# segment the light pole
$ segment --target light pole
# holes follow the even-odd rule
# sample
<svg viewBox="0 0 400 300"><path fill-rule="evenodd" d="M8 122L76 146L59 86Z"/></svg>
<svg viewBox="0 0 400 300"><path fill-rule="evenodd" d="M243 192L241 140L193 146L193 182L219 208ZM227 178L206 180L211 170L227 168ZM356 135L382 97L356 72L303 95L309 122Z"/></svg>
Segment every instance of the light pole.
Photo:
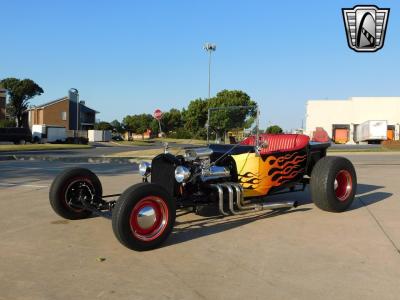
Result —
<svg viewBox="0 0 400 300"><path fill-rule="evenodd" d="M208 98L210 98L211 79L211 53L216 50L216 45L211 43L206 43L203 48L205 50L209 53L209 69L208 76L209 74L208 86Z"/></svg>

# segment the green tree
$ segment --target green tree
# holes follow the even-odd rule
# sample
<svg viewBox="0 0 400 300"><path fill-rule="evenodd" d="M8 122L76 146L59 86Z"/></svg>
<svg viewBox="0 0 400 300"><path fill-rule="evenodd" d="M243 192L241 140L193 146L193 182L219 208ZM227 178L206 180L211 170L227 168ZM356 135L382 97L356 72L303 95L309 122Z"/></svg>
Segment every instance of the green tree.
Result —
<svg viewBox="0 0 400 300"><path fill-rule="evenodd" d="M159 125L158 120L157 120L153 118L151 122L150 123L149 128L152 132L154 135L158 135L159 131Z"/></svg>
<svg viewBox="0 0 400 300"><path fill-rule="evenodd" d="M121 123L117 120L113 120L110 124L112 126L113 130L119 133L122 133L123 131L123 127Z"/></svg>
<svg viewBox="0 0 400 300"><path fill-rule="evenodd" d="M270 126L266 129L266 133L271 134L278 134L283 132L282 128L280 126L276 125L272 125Z"/></svg>
<svg viewBox="0 0 400 300"><path fill-rule="evenodd" d="M125 129L129 129L133 131L134 133L143 134L147 129L151 129L151 126L153 118L152 115L148 114L142 114L138 115L130 115L126 116L123 120L123 122Z"/></svg>
<svg viewBox="0 0 400 300"><path fill-rule="evenodd" d="M206 100L199 99L195 99L190 102L187 109L182 111L182 116L185 130L191 133L192 137L197 138L205 138L206 132L205 125L207 121L207 113L208 105Z"/></svg>
<svg viewBox="0 0 400 300"><path fill-rule="evenodd" d="M23 126L22 121L23 114L27 109L29 104L29 100L38 95L42 95L43 90L40 86L30 79L25 79L21 80L16 78L7 78L0 81L0 87L6 89L8 93L10 101L10 108L9 114L16 119L17 124L18 128Z"/></svg>
<svg viewBox="0 0 400 300"><path fill-rule="evenodd" d="M236 128L249 128L254 121L254 118L256 114L256 104L245 92L237 90L222 90L215 97L206 100L198 99L191 101L187 109L182 112L185 129L192 133L193 137L199 137L204 138L206 135L206 127L208 108L212 109L210 116L210 132L216 134L217 136L221 136L228 130ZM236 108L230 109L229 106L247 106L250 108ZM225 108L227 109L215 110L217 108Z"/></svg>
<svg viewBox="0 0 400 300"><path fill-rule="evenodd" d="M210 99L207 105L211 108L235 106L247 106L250 108L242 108L228 109L213 111L210 116L210 128L214 130L218 136L222 136L225 131L236 128L243 128L250 125L252 125L245 122L256 115L256 103L250 99L249 95L242 91L234 90L230 91L228 90L224 90L216 94L216 97ZM254 119L250 119L252 124Z"/></svg>
<svg viewBox="0 0 400 300"><path fill-rule="evenodd" d="M165 112L161 120L161 125L164 132L168 133L174 131L178 130L177 129L182 127L182 115L180 110L172 108L169 112Z"/></svg>
<svg viewBox="0 0 400 300"><path fill-rule="evenodd" d="M113 127L110 123L103 121L100 122L95 124L94 127L95 130L112 130L113 128Z"/></svg>

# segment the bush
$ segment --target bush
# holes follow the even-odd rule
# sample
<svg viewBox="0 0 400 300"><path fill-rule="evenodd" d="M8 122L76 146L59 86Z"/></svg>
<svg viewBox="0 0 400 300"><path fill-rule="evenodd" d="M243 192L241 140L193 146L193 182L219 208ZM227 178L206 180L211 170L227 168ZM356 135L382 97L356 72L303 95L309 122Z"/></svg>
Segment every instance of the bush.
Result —
<svg viewBox="0 0 400 300"><path fill-rule="evenodd" d="M68 137L65 142L67 144L88 144L88 138L84 137L75 138L73 137Z"/></svg>
<svg viewBox="0 0 400 300"><path fill-rule="evenodd" d="M192 135L186 130L182 128L178 128L175 132L171 132L166 135L170 138L183 139L188 139L192 138Z"/></svg>
<svg viewBox="0 0 400 300"><path fill-rule="evenodd" d="M0 120L0 128L5 128L16 127L16 122L13 120Z"/></svg>

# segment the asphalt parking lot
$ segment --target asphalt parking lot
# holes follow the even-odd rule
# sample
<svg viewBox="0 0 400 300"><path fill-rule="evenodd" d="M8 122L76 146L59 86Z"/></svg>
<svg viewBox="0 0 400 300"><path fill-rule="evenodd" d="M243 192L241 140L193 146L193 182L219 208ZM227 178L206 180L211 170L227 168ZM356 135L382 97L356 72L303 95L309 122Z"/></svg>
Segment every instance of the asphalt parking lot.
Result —
<svg viewBox="0 0 400 300"><path fill-rule="evenodd" d="M0 299L295 299L400 299L400 183L400 154L396 153L346 154L355 165L358 176L358 195L350 210L340 214L322 212L311 203L307 192L275 196L273 200L285 199L298 200L301 206L279 215L263 212L228 218L211 217L203 218L192 214L179 216L175 230L164 246L153 251L138 253L124 248L113 236L110 220L98 217L76 221L63 220L53 213L48 202L48 188L55 175L65 168L77 165L90 168L100 176L105 193L117 193L140 180L136 166L132 164L97 164L36 161L0 161Z"/></svg>

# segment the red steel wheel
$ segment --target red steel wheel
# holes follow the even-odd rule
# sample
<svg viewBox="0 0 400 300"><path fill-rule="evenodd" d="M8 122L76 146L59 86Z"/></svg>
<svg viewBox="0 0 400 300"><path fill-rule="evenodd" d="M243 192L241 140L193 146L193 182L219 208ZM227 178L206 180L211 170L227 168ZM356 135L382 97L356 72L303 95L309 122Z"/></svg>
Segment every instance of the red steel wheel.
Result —
<svg viewBox="0 0 400 300"><path fill-rule="evenodd" d="M352 190L352 177L349 171L345 170L341 170L337 173L334 184L335 194L339 201L346 201L351 194Z"/></svg>
<svg viewBox="0 0 400 300"><path fill-rule="evenodd" d="M115 205L112 212L112 225L115 236L123 245L133 250L141 251L153 249L159 246L167 239L171 232L174 225L176 214L176 205L175 200L170 193L161 186L153 183L140 183L130 187L120 196Z"/></svg>
<svg viewBox="0 0 400 300"><path fill-rule="evenodd" d="M134 236L139 239L143 241L151 241L155 239L161 235L167 227L168 223L168 215L169 213L168 208L164 200L159 197L155 196L147 196L139 201L134 207L130 216L130 227Z"/></svg>
<svg viewBox="0 0 400 300"><path fill-rule="evenodd" d="M320 159L315 165L311 173L310 184L310 189L311 197L316 206L323 210L333 212L342 212L350 208L354 200L357 187L357 178L354 166L348 159L341 157L328 156Z"/></svg>

